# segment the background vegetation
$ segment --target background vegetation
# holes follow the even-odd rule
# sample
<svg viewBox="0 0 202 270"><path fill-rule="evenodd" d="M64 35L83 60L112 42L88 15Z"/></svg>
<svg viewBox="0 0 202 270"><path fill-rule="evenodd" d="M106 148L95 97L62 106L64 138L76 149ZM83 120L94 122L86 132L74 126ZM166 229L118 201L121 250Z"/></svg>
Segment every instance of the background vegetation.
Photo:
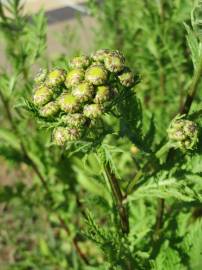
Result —
<svg viewBox="0 0 202 270"><path fill-rule="evenodd" d="M120 229L117 210L114 203L111 192L104 179L101 166L94 154L86 156L81 152L74 153L62 150L51 143L49 131L41 128L26 109L24 100L31 96L35 70L39 65L45 67L56 65L64 68L67 64L67 57L63 55L53 60L47 59L46 54L47 41L46 37L47 25L46 18L42 11L30 18L24 15L21 0L9 0L6 8L0 3L0 31L1 39L5 46L6 57L9 62L9 68L1 67L0 80L0 106L1 110L0 121L0 150L1 160L13 172L12 183L0 186L0 268L4 270L35 269L51 270L90 269L149 269L162 270L185 269L198 270L202 268L202 223L201 219L202 187L202 150L200 129L198 149L193 152L186 154L178 150L172 150L167 159L157 159L155 154L166 141L166 131L170 122L182 108L192 81L197 48L193 49L193 44L196 40L191 31L187 40L187 32L191 26L190 15L194 2L189 0L161 0L157 1L137 0L107 0L99 4L94 0L89 1L89 9L96 22L93 29L95 42L88 46L95 49L105 48L119 49L125 54L129 66L141 76L141 81L135 88L137 95L127 104L123 105L122 126L117 135L111 136L105 140L105 154L112 165L124 195L129 217L130 231L127 236L123 235ZM190 110L189 119L194 120L201 126L201 83L199 83L197 95ZM109 118L109 123L114 125L114 118Z"/></svg>

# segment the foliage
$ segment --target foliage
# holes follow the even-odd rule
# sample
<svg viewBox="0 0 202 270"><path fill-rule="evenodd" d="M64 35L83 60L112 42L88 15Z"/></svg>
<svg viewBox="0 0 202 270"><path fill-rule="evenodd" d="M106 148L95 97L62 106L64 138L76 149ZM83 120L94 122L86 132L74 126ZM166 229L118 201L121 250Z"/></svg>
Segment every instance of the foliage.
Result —
<svg viewBox="0 0 202 270"><path fill-rule="evenodd" d="M77 269L92 270L123 269L159 269L201 270L202 222L201 216L202 202L202 146L201 95L200 91L202 70L201 37L201 1L175 0L150 1L146 0L105 0L100 3L94 0L89 0L89 9L95 20L95 44L89 44L97 49L105 48L122 51L126 57L126 63L136 74L134 88L118 86L121 90L118 98L113 101L91 131L91 142L85 138L75 139L64 146L58 146L53 143L51 132L62 123L42 117L29 98L33 95L35 70L39 65L46 69L50 64L50 60L46 58L46 40L47 22L43 11L29 17L24 15L22 2L18 0L9 0L4 6L0 0L0 34L5 46L5 54L10 67L1 67L0 76L0 107L2 113L0 117L0 154L3 168L6 163L12 178L12 183L2 183L0 187L0 268L7 270L24 269ZM172 120L183 119L184 123L197 123L193 125L181 125L182 133L177 124L171 142L166 134ZM57 64L60 69L69 70L72 63L67 63L65 57L61 55L51 63L53 67ZM192 147L178 147L184 140L184 133ZM115 81L112 74L110 84ZM194 126L194 131L189 129Z"/></svg>

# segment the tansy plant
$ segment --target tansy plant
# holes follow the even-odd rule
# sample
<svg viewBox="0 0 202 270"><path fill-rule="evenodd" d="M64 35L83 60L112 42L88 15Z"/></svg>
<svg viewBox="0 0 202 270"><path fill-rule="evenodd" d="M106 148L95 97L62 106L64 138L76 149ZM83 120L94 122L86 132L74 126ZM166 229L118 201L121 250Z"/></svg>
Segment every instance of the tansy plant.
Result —
<svg viewBox="0 0 202 270"><path fill-rule="evenodd" d="M120 114L119 108L120 104L135 94L133 88L137 82L138 76L131 71L125 64L125 58L120 51L103 49L97 51L90 56L81 55L74 58L69 62L69 66L65 69L54 68L49 71L41 69L35 78L35 84L31 107L35 114L48 128L52 128L52 140L54 144L62 146L67 150L68 144L74 143L78 148L78 143L89 146L91 151L95 150L99 156L103 154L102 142L106 136L114 132L112 127L105 120L105 115L116 115ZM118 184L110 168L108 162L103 161L103 167L112 189L117 205L120 216L121 227L124 234L129 232L128 218L122 203L123 197Z"/></svg>
<svg viewBox="0 0 202 270"><path fill-rule="evenodd" d="M99 33L91 45L95 46L94 53L87 55L77 53L75 57L63 55L53 61L47 61L45 52L46 25L43 13L32 17L22 16L20 0L8 0L4 6L0 3L1 34L5 37L8 59L10 59L11 71L2 70L0 85L0 95L3 120L0 129L0 155L7 160L17 164L16 183L0 188L0 200L3 204L0 214L0 264L1 266L2 245L10 245L13 256L8 269L113 270L191 270L201 270L202 266L201 248L202 244L201 230L202 176L201 162L202 158L201 139L201 90L202 62L201 27L202 1L196 1L190 17L191 0L161 0L157 1L139 0L108 0L98 1L90 0L92 14L98 19L94 26L99 28ZM14 222L4 222L11 210ZM33 79L33 67L42 67ZM66 47L71 48L69 39Z"/></svg>

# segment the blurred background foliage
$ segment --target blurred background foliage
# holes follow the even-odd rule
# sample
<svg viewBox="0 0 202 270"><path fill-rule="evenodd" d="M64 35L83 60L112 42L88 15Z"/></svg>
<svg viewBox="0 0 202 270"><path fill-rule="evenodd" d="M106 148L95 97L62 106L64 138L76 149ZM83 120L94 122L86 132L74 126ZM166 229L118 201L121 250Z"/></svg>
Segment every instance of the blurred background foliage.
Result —
<svg viewBox="0 0 202 270"><path fill-rule="evenodd" d="M0 154L1 158L0 189L0 270L37 269L50 270L75 269L148 269L163 270L184 269L199 270L202 266L202 257L201 253L202 239L201 231L202 173L201 144L196 155L185 157L178 153L177 159L155 171L148 167L141 180L144 184L139 188L135 185L127 199L130 213L130 234L126 239L117 233L117 212L114 207L110 192L101 173L101 167L94 153L86 159L79 153L71 155L52 145L48 131L40 129L30 115L24 108L24 101L32 92L34 75L39 66L48 67L55 65L63 68L67 63L67 55L73 55L82 52L77 29L68 27L58 40L67 51L50 58L47 54L47 19L43 10L28 17L23 10L23 3L19 0L9 0L5 6L0 0L0 36L5 49L4 53L8 62L7 67L1 65L0 82ZM191 82L193 71L190 52L187 45L184 23L190 24L190 13L194 1L186 0L105 0L101 1L89 0L88 5L89 16L94 19L88 30L93 33L87 51L104 48L119 49L125 54L129 66L141 75L141 82L135 89L142 103L142 109L125 108L136 120L141 119L143 111L143 128L145 136L145 150L157 150L164 140L169 123L181 107ZM138 141L114 135L107 139L107 152L113 162L116 172L120 177L120 184L126 193L129 183L135 181L139 171L150 157L147 151L137 148ZM153 236L156 216L157 198L166 198L167 204L163 233L156 242ZM200 90L191 113L201 108L201 91ZM2 173L6 166L9 173L9 177ZM78 20L82 30L82 18L79 14ZM108 122L114 124L112 117Z"/></svg>

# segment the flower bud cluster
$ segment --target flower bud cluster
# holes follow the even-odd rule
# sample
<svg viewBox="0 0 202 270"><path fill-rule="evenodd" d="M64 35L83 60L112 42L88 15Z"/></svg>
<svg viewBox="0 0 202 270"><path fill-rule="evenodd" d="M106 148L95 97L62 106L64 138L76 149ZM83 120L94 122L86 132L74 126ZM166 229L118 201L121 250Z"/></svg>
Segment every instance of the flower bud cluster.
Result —
<svg viewBox="0 0 202 270"><path fill-rule="evenodd" d="M168 136L170 140L176 144L176 146L183 150L192 150L196 145L198 141L198 128L196 124L192 121L184 119L174 119L171 123L169 128L168 129Z"/></svg>
<svg viewBox="0 0 202 270"><path fill-rule="evenodd" d="M101 119L104 113L109 113L110 109L110 104L113 104L115 92L116 88L116 98L119 94L118 89L132 88L135 84L134 75L129 68L125 66L125 57L118 51L113 51L104 49L96 52L90 56L79 56L72 59L67 70L56 68L49 71L44 69L39 72L35 78L35 87L33 97L33 102L39 114L42 118L54 120L57 124L53 132L53 138L55 143L59 145L63 145L70 141L80 140L90 127L94 127L96 122Z"/></svg>

